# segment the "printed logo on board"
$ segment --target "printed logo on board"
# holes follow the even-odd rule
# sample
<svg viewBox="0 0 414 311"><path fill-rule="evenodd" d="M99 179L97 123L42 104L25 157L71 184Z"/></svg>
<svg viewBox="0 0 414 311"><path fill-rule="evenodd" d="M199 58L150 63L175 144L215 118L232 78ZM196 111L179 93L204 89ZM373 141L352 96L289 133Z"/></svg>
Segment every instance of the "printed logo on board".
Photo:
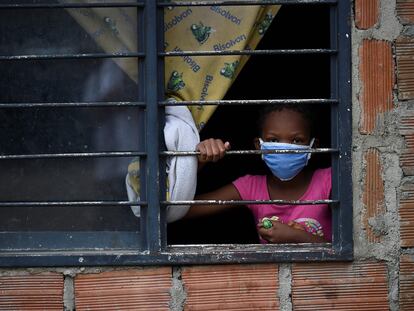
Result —
<svg viewBox="0 0 414 311"><path fill-rule="evenodd" d="M223 68L220 70L220 74L225 77L230 79L234 77L235 71L239 63L239 61L235 61L232 63L225 63Z"/></svg>
<svg viewBox="0 0 414 311"><path fill-rule="evenodd" d="M273 18L272 14L271 13L267 13L263 20L258 24L258 31L260 35L264 35L264 34L267 30L272 22Z"/></svg>
<svg viewBox="0 0 414 311"><path fill-rule="evenodd" d="M182 22L182 20L186 18L192 14L192 10L190 8L178 15L175 15L171 20L166 22L164 26L164 30L165 32L169 30L177 25Z"/></svg>
<svg viewBox="0 0 414 311"><path fill-rule="evenodd" d="M247 39L246 35L242 34L233 39L230 40L224 43L219 43L214 45L213 47L215 51L222 51L230 49L230 48L239 43L243 41L246 41Z"/></svg>
<svg viewBox="0 0 414 311"><path fill-rule="evenodd" d="M208 95L209 85L210 87L211 82L212 82L214 77L211 75L206 75L205 79L201 93L200 100L204 101Z"/></svg>
<svg viewBox="0 0 414 311"><path fill-rule="evenodd" d="M115 35L119 35L119 32L116 26L116 21L112 19L109 17L104 17L104 22L108 25L111 30Z"/></svg>
<svg viewBox="0 0 414 311"><path fill-rule="evenodd" d="M200 44L201 45L207 41L213 31L211 27L207 26L204 26L202 22L199 22L199 24L192 24L191 26L191 30L195 38Z"/></svg>
<svg viewBox="0 0 414 311"><path fill-rule="evenodd" d="M185 84L182 78L183 73L179 74L177 71L173 71L171 74L171 75L167 84L167 90L171 92L176 92L185 87Z"/></svg>
<svg viewBox="0 0 414 311"><path fill-rule="evenodd" d="M230 10L228 10L224 9L219 6L211 6L210 9L214 12L218 14L227 19L233 23L239 25L241 24L241 19L235 15L232 14Z"/></svg>
<svg viewBox="0 0 414 311"><path fill-rule="evenodd" d="M197 72L200 70L200 66L191 56L187 55L183 56L182 57L182 58L187 65L191 68L193 72ZM177 46L173 49L173 51L178 52L183 52L183 50Z"/></svg>

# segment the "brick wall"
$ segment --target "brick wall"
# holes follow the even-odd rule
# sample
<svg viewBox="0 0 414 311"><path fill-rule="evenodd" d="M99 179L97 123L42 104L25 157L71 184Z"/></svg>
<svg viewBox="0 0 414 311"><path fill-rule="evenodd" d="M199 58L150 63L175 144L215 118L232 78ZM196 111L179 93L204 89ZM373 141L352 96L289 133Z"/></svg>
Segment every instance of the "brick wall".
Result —
<svg viewBox="0 0 414 311"><path fill-rule="evenodd" d="M350 263L313 263L168 267L140 267L28 269L0 270L0 310L156 310L381 310L414 310L414 0L354 0L353 40L353 172L355 261Z"/></svg>

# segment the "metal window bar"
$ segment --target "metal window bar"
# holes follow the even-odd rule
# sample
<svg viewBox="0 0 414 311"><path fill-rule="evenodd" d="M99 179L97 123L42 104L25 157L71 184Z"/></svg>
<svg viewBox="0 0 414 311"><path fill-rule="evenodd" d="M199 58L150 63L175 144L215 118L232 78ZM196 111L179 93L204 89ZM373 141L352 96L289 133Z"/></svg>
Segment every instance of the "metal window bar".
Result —
<svg viewBox="0 0 414 311"><path fill-rule="evenodd" d="M344 0L338 2L336 6L330 7L331 41L331 48L337 49L338 53L331 56L331 98L338 98L340 104L332 106L331 113L331 139L332 145L340 150L339 155L335 157L331 156L333 173L332 180L332 198L338 198L340 207L341 208L333 209L332 217L333 239L333 249L345 257L353 258L353 245L352 224L353 220L352 195L352 179L351 174L352 170L351 159L352 126L351 109L351 36L349 23L348 19L350 15L350 6L348 2Z"/></svg>
<svg viewBox="0 0 414 311"><path fill-rule="evenodd" d="M86 153L88 152L80 153L64 153L42 154L33 154L11 155L0 155L0 160L11 160L34 159L43 159L66 158L87 158L110 157L138 157L136 156L144 157L148 154L144 153L146 152L129 151L125 152L94 152Z"/></svg>
<svg viewBox="0 0 414 311"><path fill-rule="evenodd" d="M338 51L330 49L280 49L278 50L257 50L253 51L249 50L239 50L217 51L204 51L162 52L158 53L159 56L171 57L188 56L215 56L238 55L262 55L269 56L273 55L306 54L334 54ZM145 53L142 52L130 53L96 53L74 54L51 54L29 55L18 55L0 56L0 61L21 61L42 60L65 59L87 59L118 58L129 58L144 57Z"/></svg>
<svg viewBox="0 0 414 311"><path fill-rule="evenodd" d="M122 206L139 205L146 206L149 204L145 201L139 201L135 202L127 201L42 201L38 202L32 201L26 201L24 202L0 202L0 208L3 207L55 207L59 206L60 207L64 206L68 207L89 206L115 206L113 207Z"/></svg>
<svg viewBox="0 0 414 311"><path fill-rule="evenodd" d="M141 213L141 224L144 228L143 233L143 248L150 253L160 253L162 249L162 241L165 240L166 230L161 229L165 226L162 221L164 212L160 207L161 196L165 191L165 187L159 185L163 183L162 173L164 166L159 159L158 152L159 154L162 131L160 127L162 122L162 115L158 104L159 98L163 98L163 85L164 75L162 69L162 61L157 55L160 42L163 43L162 24L163 22L162 11L153 0L146 0L143 12L143 25L146 30L144 34L144 46L146 57L143 64L144 74L144 100L147 106L145 128L147 157L144 162L144 170L146 173L144 184L145 201L148 201L148 208L144 207Z"/></svg>
<svg viewBox="0 0 414 311"><path fill-rule="evenodd" d="M167 101L163 101L159 102L159 105L164 106L184 106L207 105L259 105L282 104L337 104L339 100L333 99L271 99L269 100L216 100L200 101L196 100L190 101L181 101L177 102Z"/></svg>
<svg viewBox="0 0 414 311"><path fill-rule="evenodd" d="M0 103L0 109L5 108L63 108L84 107L145 107L145 102L53 102L45 103Z"/></svg>
<svg viewBox="0 0 414 311"><path fill-rule="evenodd" d="M274 50L236 50L214 51L181 51L183 52L174 51L162 52L157 55L162 56L169 57L188 56L216 56L239 55L260 55L267 56L278 55L301 54L333 54L338 52L336 50L328 49L276 49Z"/></svg>
<svg viewBox="0 0 414 311"><path fill-rule="evenodd" d="M18 55L4 56L0 56L0 61L19 61L26 60L24 61L36 60L40 60L73 59L87 59L118 58L128 58L143 57L146 55L141 52L134 53L130 52L131 53L100 53L78 54L52 54L30 55Z"/></svg>
<svg viewBox="0 0 414 311"><path fill-rule="evenodd" d="M122 7L134 7L141 8L144 6L144 2L138 1L140 2L106 2L100 1L85 3L70 3L69 0L66 0L65 3L40 3L14 4L8 3L10 4L0 4L0 9L47 9L70 8L101 8Z"/></svg>
<svg viewBox="0 0 414 311"><path fill-rule="evenodd" d="M146 123L147 153L127 152L26 155L2 155L0 160L24 157L28 158L123 156L138 155L144 157L143 166L148 172L146 179L142 180L144 200L132 203L143 207L142 227L146 233L143 239L143 253L130 252L124 249L123 254L107 252L105 258L92 252L83 254L88 259L84 264L112 264L116 262L150 264L157 263L230 262L280 260L303 260L303 252L306 251L306 259L325 259L340 260L352 258L352 190L350 175L351 168L350 157L350 131L339 131L340 128L351 129L350 104L350 30L346 20L350 15L349 2L338 0L290 0L254 1L215 1L203 2L191 1L175 3L163 2L157 4L153 0L137 3L37 4L0 4L0 9L70 8L93 7L144 7L139 11L142 29L157 31L157 36L140 36L139 40L146 40L139 45L146 47L144 52L119 55L111 54L35 55L20 56L22 60L32 57L39 59L68 58L132 57L143 56L139 61L140 81L145 81L145 97L139 98L139 102L113 103L47 103L1 104L0 108L15 107L21 108L40 107L97 106L121 106L125 105L138 106L147 105ZM160 56L169 57L207 53L204 55L223 54L204 51L198 52L186 51L179 53L157 53L162 37L162 8L168 6L241 5L258 5L260 4L329 4L331 20L331 49L254 51L227 51L227 53L268 55L286 53L290 54L323 53L330 55L331 61L331 99L232 101L190 101L178 103L184 105L205 104L222 105L295 103L300 104L324 103L331 104L332 134L332 148L315 149L311 152L331 152L333 172L332 197L336 199L322 201L328 204L338 205L342 207L333 209L333 249L328 245L306 247L299 245L286 245L282 247L269 245L264 248L257 245L240 245L226 246L224 251L231 252L233 248L239 256L235 259L231 256L221 256L220 245L180 246L165 246L165 230L164 211L159 205L180 205L195 202L199 204L211 204L207 201L178 201L172 202L159 200L164 194L159 185L164 185L163 162L158 162L160 134L159 120L163 117L159 108L170 104L156 99L163 97L163 64ZM49 206L64 205L68 206L91 205L133 205L127 201L78 201L76 202L0 202L0 206ZM19 253L19 257L15 256L0 258L0 264L12 260L14 265L49 265L43 258L52 254L31 256ZM79 264L76 251L71 258L70 251L63 254L54 254L53 265L75 265ZM170 153L163 151L160 156L185 156L198 154L195 152ZM279 200L271 200L255 203L266 204L287 202L294 205L298 202ZM222 201L218 204L246 204L250 201ZM257 151L239 151L230 151L228 154L250 154ZM16 60L19 56L3 56L0 61ZM185 258L173 252L187 250ZM311 205L318 201L304 202ZM200 259L200 251L205 255Z"/></svg>
<svg viewBox="0 0 414 311"><path fill-rule="evenodd" d="M168 7L191 6L202 6L219 5L232 6L255 5L282 5L305 4L336 4L339 0L229 0L207 1L184 1L176 0L178 1L168 2L164 1L158 3L158 6L163 7Z"/></svg>
<svg viewBox="0 0 414 311"><path fill-rule="evenodd" d="M220 205L241 205L252 204L263 205L273 204L296 205L308 205L327 204L340 203L336 200L302 200L304 201L298 200L182 200L180 201L162 201L161 204L164 205L190 205L194 204L201 205L207 205L211 204Z"/></svg>

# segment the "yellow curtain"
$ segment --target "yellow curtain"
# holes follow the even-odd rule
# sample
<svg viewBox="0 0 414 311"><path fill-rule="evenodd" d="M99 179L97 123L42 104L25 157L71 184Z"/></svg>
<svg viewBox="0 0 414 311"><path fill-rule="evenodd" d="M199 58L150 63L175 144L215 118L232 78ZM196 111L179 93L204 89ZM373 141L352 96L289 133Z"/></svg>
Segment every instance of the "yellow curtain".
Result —
<svg viewBox="0 0 414 311"><path fill-rule="evenodd" d="M235 6L169 7L164 10L165 51L200 51L254 50L281 6L273 5L268 6ZM217 100L222 99L249 57L235 55L233 56L200 56L166 57L165 62L165 88L167 97L173 97L178 100ZM66 9L106 53L116 53L137 52L137 11L133 8L84 8L80 9ZM214 106L193 106L189 108L200 131L217 107ZM136 82L138 78L138 70L136 58L122 58L114 60L130 78Z"/></svg>
<svg viewBox="0 0 414 311"><path fill-rule="evenodd" d="M165 51L203 51L254 50L266 31L281 6L275 5L266 6L235 6L169 7L164 10ZM248 56L234 55L230 56L194 56L165 57L165 83L166 97L175 99L179 101L188 100L219 100L223 98L247 60ZM133 8L77 8L67 10L105 52L110 53L118 53L137 52L137 10ZM213 113L216 106L189 106L197 128L201 130ZM138 69L137 60L133 58L116 58L115 62L133 81L138 82ZM128 181L135 193L139 194L139 159L135 159L128 167ZM87 4L88 0L80 0L79 2Z"/></svg>
<svg viewBox="0 0 414 311"><path fill-rule="evenodd" d="M214 51L245 50L254 50L280 7L279 6L218 6L196 7L177 7L165 11L165 45L166 51L197 51L201 50ZM234 55L230 56L169 57L165 59L165 67L166 89L167 96L172 96L179 100L217 100L222 99L249 57ZM190 106L190 110L200 131L211 116L216 108L215 106Z"/></svg>

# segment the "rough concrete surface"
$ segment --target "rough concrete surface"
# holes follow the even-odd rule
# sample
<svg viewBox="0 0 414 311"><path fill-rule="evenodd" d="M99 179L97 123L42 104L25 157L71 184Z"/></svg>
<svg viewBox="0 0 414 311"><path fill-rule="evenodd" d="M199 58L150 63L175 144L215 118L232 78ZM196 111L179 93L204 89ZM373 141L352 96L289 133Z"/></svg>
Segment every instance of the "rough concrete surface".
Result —
<svg viewBox="0 0 414 311"><path fill-rule="evenodd" d="M186 294L183 282L182 283L181 272L181 268L179 267L173 267L172 284L171 292L170 309L172 311L180 311L184 309L184 305L186 300Z"/></svg>
<svg viewBox="0 0 414 311"><path fill-rule="evenodd" d="M289 264L280 264L279 267L279 293L280 311L292 311L292 298L291 294L292 290L291 286L292 278L291 265Z"/></svg>

